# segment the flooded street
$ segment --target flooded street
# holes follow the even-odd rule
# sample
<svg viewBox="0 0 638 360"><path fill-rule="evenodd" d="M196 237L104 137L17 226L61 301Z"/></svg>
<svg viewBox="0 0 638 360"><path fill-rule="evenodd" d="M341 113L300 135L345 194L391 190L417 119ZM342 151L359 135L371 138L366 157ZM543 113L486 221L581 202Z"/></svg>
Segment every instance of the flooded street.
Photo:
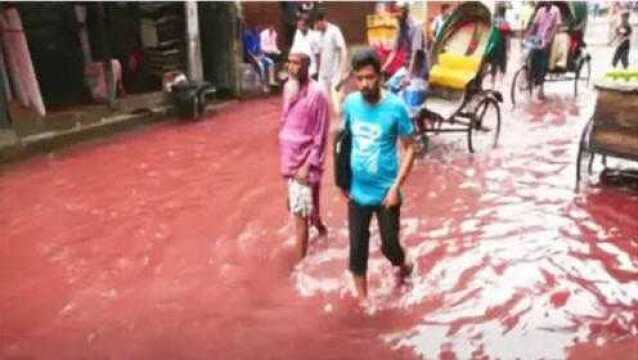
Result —
<svg viewBox="0 0 638 360"><path fill-rule="evenodd" d="M638 195L618 188L599 186L596 174L575 192L576 155L580 132L593 112L595 93L591 87L574 100L570 83L547 86L548 103L527 102L513 110L509 100L502 106L503 118L499 148L484 154L468 155L465 136L435 136L431 153L417 163L404 191L401 238L418 268L407 286L397 287L389 262L380 253L378 232L375 224L371 244L369 302L362 308L351 299L347 260L346 204L333 183L330 156L327 164L321 203L330 234L323 242L312 237L308 258L294 270L293 224L285 209L285 185L280 177L277 138L281 100L276 97L233 104L201 122L171 122L6 166L0 170L0 259L0 358L233 359L532 359L591 358L630 359L638 347ZM630 166L610 159L609 165ZM602 168L597 160L595 174Z"/></svg>

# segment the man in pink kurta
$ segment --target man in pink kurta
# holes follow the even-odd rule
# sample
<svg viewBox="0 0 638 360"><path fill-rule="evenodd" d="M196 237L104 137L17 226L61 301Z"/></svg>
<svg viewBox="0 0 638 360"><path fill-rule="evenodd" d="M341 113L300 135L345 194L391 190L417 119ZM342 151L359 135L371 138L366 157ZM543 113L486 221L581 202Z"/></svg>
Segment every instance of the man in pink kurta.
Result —
<svg viewBox="0 0 638 360"><path fill-rule="evenodd" d="M542 41L541 48L547 48L550 46L557 27L561 24L562 21L559 7L548 2L546 2L538 10L534 19L533 26L535 26L535 33Z"/></svg>
<svg viewBox="0 0 638 360"><path fill-rule="evenodd" d="M531 73L533 82L538 88L538 97L541 101L545 99L544 90L544 79L549 67L549 61L551 44L558 28L561 22L561 18L560 9L555 5L548 1L542 1L526 37L535 36L540 42L540 46L531 50L530 54L531 58Z"/></svg>
<svg viewBox="0 0 638 360"><path fill-rule="evenodd" d="M284 88L284 99L281 128L279 134L281 161L281 173L286 180L294 180L309 186L312 190L312 212L309 216L295 215L296 232L299 260L305 256L307 246L309 225L315 226L321 236L325 235L326 229L321 220L319 210L320 186L326 147L329 124L329 103L320 85L309 77L308 72L310 61L310 49L292 48L288 60L288 67L289 79Z"/></svg>

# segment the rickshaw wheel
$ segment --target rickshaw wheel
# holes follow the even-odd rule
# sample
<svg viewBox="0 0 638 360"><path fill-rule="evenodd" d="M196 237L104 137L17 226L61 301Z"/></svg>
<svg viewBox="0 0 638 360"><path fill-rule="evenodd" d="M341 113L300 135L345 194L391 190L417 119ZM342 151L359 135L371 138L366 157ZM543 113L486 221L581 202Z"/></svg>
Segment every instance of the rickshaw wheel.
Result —
<svg viewBox="0 0 638 360"><path fill-rule="evenodd" d="M518 97L520 99L523 92L527 92L527 95L531 97L532 93L532 88L530 82L530 78L527 66L522 66L515 74L512 81L511 92L511 97L512 105L515 106Z"/></svg>
<svg viewBox="0 0 638 360"><path fill-rule="evenodd" d="M592 124L593 120L590 119L583 130L581 134L579 145L576 162L576 184L575 191L579 191L580 182L583 177L582 173L586 167L590 176L592 172L592 166L594 155L589 149L589 141L588 141L591 131Z"/></svg>
<svg viewBox="0 0 638 360"><path fill-rule="evenodd" d="M501 120L501 115L499 103L494 99L490 97L486 97L479 102L476 108L475 116L468 130L468 148L471 153L482 152L496 147L498 143L498 139L500 134Z"/></svg>

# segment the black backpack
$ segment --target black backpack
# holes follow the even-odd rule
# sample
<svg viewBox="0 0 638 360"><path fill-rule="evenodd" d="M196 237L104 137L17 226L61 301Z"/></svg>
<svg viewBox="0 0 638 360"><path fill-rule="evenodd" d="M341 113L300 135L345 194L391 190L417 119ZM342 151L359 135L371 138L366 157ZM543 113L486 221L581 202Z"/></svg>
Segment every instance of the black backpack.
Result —
<svg viewBox="0 0 638 360"><path fill-rule="evenodd" d="M333 153L334 157L334 168L335 182L338 187L346 193L350 192L352 173L350 164L352 148L352 135L346 120L346 124L343 129L338 132L335 137Z"/></svg>

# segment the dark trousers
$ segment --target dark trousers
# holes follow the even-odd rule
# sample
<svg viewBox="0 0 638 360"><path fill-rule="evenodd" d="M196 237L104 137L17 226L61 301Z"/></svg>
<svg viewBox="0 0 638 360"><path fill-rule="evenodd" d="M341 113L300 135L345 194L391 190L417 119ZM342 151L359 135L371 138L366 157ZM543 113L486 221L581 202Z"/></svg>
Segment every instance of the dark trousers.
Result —
<svg viewBox="0 0 638 360"><path fill-rule="evenodd" d="M373 213L376 215L382 242L382 252L390 261L395 267L403 264L405 259L405 253L399 243L399 233L400 205L389 209L383 206L365 206L356 204L352 199L349 203L348 213L350 246L349 267L350 271L355 275L362 276L366 275L369 251L370 225Z"/></svg>
<svg viewBox="0 0 638 360"><path fill-rule="evenodd" d="M615 52L612 64L614 68L620 60L621 64L622 63L623 68L627 69L628 65L628 59L629 51L630 47L628 42L624 42L624 43L618 46Z"/></svg>
<svg viewBox="0 0 638 360"><path fill-rule="evenodd" d="M544 49L533 49L530 54L531 58L531 77L533 85L541 85L544 83L544 79L547 72L548 66L548 60L549 54L548 50Z"/></svg>

